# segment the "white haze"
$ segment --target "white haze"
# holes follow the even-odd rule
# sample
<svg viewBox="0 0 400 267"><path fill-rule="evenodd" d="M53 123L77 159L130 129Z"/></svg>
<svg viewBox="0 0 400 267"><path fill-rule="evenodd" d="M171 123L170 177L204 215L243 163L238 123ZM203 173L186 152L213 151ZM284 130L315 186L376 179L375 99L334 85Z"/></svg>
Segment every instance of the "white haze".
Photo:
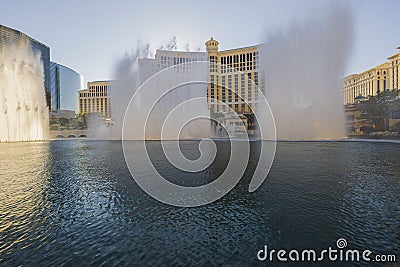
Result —
<svg viewBox="0 0 400 267"><path fill-rule="evenodd" d="M266 82L266 95L275 118L278 138L290 140L339 139L345 136L344 116L342 106L342 99L341 80L347 59L351 49L353 33L353 23L350 9L341 2L332 5L324 14L312 15L302 21L295 21L287 28L269 36L263 50L262 62L265 68Z"/></svg>
<svg viewBox="0 0 400 267"><path fill-rule="evenodd" d="M114 77L116 79L112 82L111 97L111 103L112 125L97 123L89 124L89 137L93 139L108 139L121 140L124 117L128 107L129 102L142 83L141 77L149 77L155 73L142 73L149 70L142 68L139 72L138 59L149 58L153 58L154 54L149 44L138 41L137 48L126 54L123 57L116 65ZM149 101L152 99L153 94L160 96L164 92L170 88L174 87L178 82L195 80L202 76L202 80L206 80L207 75L203 73L207 63L196 69L202 69L197 73L186 71L184 76L174 69L164 71L162 75L157 76L157 84L153 81L143 85L144 88L141 93L136 96L130 108L129 118L131 123L126 123L125 127L129 128L126 134L130 134L129 138L133 139L137 138L137 134L144 129L139 126L145 114L141 113L140 105L144 106ZM193 85L178 88L164 97L156 106L149 119L148 125L146 129L146 138L151 139L159 139L161 133L160 128L161 124L165 117L178 103L183 102L189 99L202 96L206 97L206 85ZM200 125L204 126L204 121L198 121L186 126L182 134L182 138L194 138L199 136L193 133L193 129ZM158 49L177 50L177 40L174 36L166 45L159 46ZM208 113L206 102L200 107L195 109L200 114ZM204 131L199 131L203 137L208 132L208 128ZM185 48L189 51L189 43ZM192 105L191 112L195 108ZM165 133L167 137L169 133Z"/></svg>

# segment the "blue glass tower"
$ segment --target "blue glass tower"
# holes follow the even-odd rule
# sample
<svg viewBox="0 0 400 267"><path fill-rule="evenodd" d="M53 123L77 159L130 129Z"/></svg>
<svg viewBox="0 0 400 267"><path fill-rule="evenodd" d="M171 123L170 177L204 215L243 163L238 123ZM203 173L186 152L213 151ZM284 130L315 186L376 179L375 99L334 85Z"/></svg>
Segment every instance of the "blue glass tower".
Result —
<svg viewBox="0 0 400 267"><path fill-rule="evenodd" d="M51 61L50 66L50 73L51 81L50 85L51 89L51 110L72 110L76 112L78 109L78 91L83 89L83 79L81 75L75 71L67 67L57 63Z"/></svg>

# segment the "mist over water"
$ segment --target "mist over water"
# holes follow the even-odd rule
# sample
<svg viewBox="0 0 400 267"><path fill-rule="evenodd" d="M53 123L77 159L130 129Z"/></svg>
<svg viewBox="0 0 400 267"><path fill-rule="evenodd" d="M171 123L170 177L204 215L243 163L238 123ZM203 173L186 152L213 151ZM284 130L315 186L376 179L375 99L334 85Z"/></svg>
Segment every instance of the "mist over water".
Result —
<svg viewBox="0 0 400 267"><path fill-rule="evenodd" d="M183 125L180 114L196 114L201 117L205 117L209 115L206 98L207 88L207 73L208 63L184 64L161 70L153 61L154 54L149 45L138 42L137 47L130 53L126 53L116 65L111 94L111 103L112 125L97 125L90 127L90 138L99 139L122 140L122 135L124 131L124 139L145 139L150 140L155 139L160 140L162 133L164 139L189 139L202 137L210 135L209 123L199 118ZM174 36L167 45L160 45L158 49L177 50L177 40ZM195 102L191 102L184 107L178 105L195 98L203 98ZM202 83L190 84L194 81L205 81ZM187 44L185 50L190 50Z"/></svg>
<svg viewBox="0 0 400 267"><path fill-rule="evenodd" d="M296 140L333 139L344 138L345 132L344 115L342 105L342 99L341 80L352 43L353 22L350 9L344 4L337 3L332 5L321 14L314 14L302 20L295 21L285 29L268 36L262 58L266 74L266 96L270 104L276 123L278 139Z"/></svg>
<svg viewBox="0 0 400 267"><path fill-rule="evenodd" d="M296 20L286 28L268 36L261 55L261 70L265 71L266 83L266 96L274 116L278 139L296 140L340 139L346 136L344 115L342 103L342 80L346 63L352 44L353 23L350 9L342 1L331 5L321 12L312 14L301 20ZM115 75L116 79L112 86L111 109L113 125L101 127L95 130L95 138L104 139L122 139L124 115L128 109L130 131L124 132L134 138L143 135L139 131L142 124L146 122L146 138L153 139L158 139L161 133L159 129L167 114L179 103L194 97L206 97L206 90L201 94L197 95L200 89L196 89L192 85L192 94L189 89L175 90L158 101L158 97L180 82L186 82L198 76L207 76L200 73L178 72L170 70L160 75L156 79L145 84L146 80L158 71L154 71L150 62L140 67L138 63L139 59L153 58L154 54L149 45L138 42L138 46L132 53L128 53L117 65ZM148 122L142 113L143 107L149 108L150 102L157 101ZM166 45L161 45L160 49L177 50L177 41L174 36ZM262 107L258 104L257 112L260 116L269 111L266 107ZM137 94L128 108L129 102L139 87L148 87ZM199 113L207 113L201 107Z"/></svg>
<svg viewBox="0 0 400 267"><path fill-rule="evenodd" d="M0 49L0 120L1 124L0 129L0 142L21 141L29 141L44 140L48 139L49 122L48 121L48 110L46 102L43 78L43 66L40 59L40 55L34 54L28 43L17 46L12 45L4 46Z"/></svg>
<svg viewBox="0 0 400 267"><path fill-rule="evenodd" d="M129 102L135 92L141 83L139 74L138 61L139 58L144 58L153 57L153 54L150 48L150 44L138 41L136 48L129 52L125 53L121 59L117 63L115 67L114 80L112 83L112 88L110 93L111 97L111 103L112 125L106 125L98 124L89 127L90 137L94 139L117 140L122 140L122 129L123 119Z"/></svg>
<svg viewBox="0 0 400 267"><path fill-rule="evenodd" d="M211 124L203 119L209 117L209 111L207 105L207 82L208 64L204 62L202 63L189 63L172 66L162 70L142 83L126 110L126 116L124 122L124 139L133 139L137 140L150 139L168 139L172 140L208 137L210 134L209 128ZM197 117L199 119L190 120Z"/></svg>

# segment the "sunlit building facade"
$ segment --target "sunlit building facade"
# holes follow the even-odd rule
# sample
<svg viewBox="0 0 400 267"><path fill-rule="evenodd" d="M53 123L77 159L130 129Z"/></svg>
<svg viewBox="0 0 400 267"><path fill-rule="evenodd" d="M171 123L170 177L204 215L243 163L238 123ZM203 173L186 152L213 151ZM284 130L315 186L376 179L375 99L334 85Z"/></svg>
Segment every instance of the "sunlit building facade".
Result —
<svg viewBox="0 0 400 267"><path fill-rule="evenodd" d="M388 58L389 62L389 84L391 89L400 89L399 86L399 76L400 56L400 52ZM396 49L400 50L400 46Z"/></svg>
<svg viewBox="0 0 400 267"><path fill-rule="evenodd" d="M111 118L111 102L110 97L111 87L112 81L95 81L87 83L87 89L81 90L78 93L79 95L78 99L79 107L79 113L83 114L88 113L97 113L101 114L106 118Z"/></svg>
<svg viewBox="0 0 400 267"><path fill-rule="evenodd" d="M260 69L260 53L261 47L259 45L220 51L218 49L219 42L212 38L205 43L208 55L209 67L208 79L209 83L207 91L208 103L210 110L215 113L228 112L225 106L217 101L224 103L238 113L252 113L256 104L260 93L258 89L265 94L265 79L263 73Z"/></svg>
<svg viewBox="0 0 400 267"><path fill-rule="evenodd" d="M381 92L388 90L399 90L399 76L398 72L400 61L400 52L388 58L389 61L370 69L358 74L353 74L348 76L344 79L343 98L343 104L350 104L364 100L371 96L375 96Z"/></svg>
<svg viewBox="0 0 400 267"><path fill-rule="evenodd" d="M156 52L155 59L159 65L160 69L162 69L173 66L177 66L177 68L183 68L186 67L179 64L196 62L201 61L207 61L207 54L204 52L197 52L177 51L161 50L157 50Z"/></svg>
<svg viewBox="0 0 400 267"><path fill-rule="evenodd" d="M218 42L212 38L205 43L206 47L206 52L193 52L179 51L157 50L154 59L144 58L138 60L140 77L141 84L152 75L163 69L174 66L179 74L184 72L187 67L184 63L201 62L209 62L208 79L208 85L205 89L207 94L209 109L215 113L224 113L229 112L225 106L218 101L226 104L238 113L252 113L258 100L259 94L258 88L265 94L265 80L264 75L260 68L260 54L261 46L257 45L253 46L221 51L218 50Z"/></svg>

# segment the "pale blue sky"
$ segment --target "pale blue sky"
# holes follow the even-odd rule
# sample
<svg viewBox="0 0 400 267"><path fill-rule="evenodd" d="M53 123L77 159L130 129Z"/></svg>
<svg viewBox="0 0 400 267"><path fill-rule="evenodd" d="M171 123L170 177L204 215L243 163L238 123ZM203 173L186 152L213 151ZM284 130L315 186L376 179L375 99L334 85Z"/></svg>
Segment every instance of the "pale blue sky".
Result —
<svg viewBox="0 0 400 267"><path fill-rule="evenodd" d="M84 76L85 81L111 79L114 63L126 52L136 47L139 39L150 44L154 50L161 44L166 44L173 36L177 37L179 49L183 49L188 42L191 49L204 48L204 42L212 36L220 42L220 49L226 49L251 45L264 42L269 35L295 20L300 20L310 14L322 12L334 1L310 0L258 1L210 1L206 0L196 1L146 1L66 0L62 1L46 0L26 1L18 0L2 0L0 4L0 23L21 31L48 45L51 50L51 59L76 70ZM345 2L352 11L354 20L354 39L353 50L345 74L359 72L382 62L397 51L396 47L400 46L400 34L399 19L400 1L392 0L354 0ZM229 8L225 7L229 2Z"/></svg>

